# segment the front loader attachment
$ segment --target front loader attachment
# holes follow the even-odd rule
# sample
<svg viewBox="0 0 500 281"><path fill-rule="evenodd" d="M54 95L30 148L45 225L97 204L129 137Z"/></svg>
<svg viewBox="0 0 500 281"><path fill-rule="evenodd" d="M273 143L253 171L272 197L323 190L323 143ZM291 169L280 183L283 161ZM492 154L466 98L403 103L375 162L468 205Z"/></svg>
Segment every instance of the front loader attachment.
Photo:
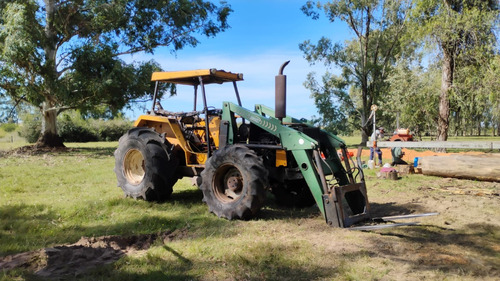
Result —
<svg viewBox="0 0 500 281"><path fill-rule="evenodd" d="M335 186L330 193L322 195L326 223L330 226L335 227L348 227L356 223L370 219L369 204L365 185L363 181L362 183L349 184L344 186Z"/></svg>
<svg viewBox="0 0 500 281"><path fill-rule="evenodd" d="M317 144L317 149L307 150L294 150L293 154L297 162L313 196L328 225L335 227L348 227L359 222L370 219L370 207L362 169L350 161L345 144L335 136L327 132L322 130L317 131L314 139ZM338 154L337 148L340 148L341 154Z"/></svg>
<svg viewBox="0 0 500 281"><path fill-rule="evenodd" d="M345 185L332 187L328 194L323 195L323 201L325 218L328 225L336 227L348 227L356 223L370 219L370 207L363 172L361 168L360 158L362 147L359 148L357 156L358 164L357 168L351 169L350 166L349 157L344 145L341 145L342 157L347 170L350 183ZM355 182L358 178L351 173L355 170L358 170L359 182Z"/></svg>

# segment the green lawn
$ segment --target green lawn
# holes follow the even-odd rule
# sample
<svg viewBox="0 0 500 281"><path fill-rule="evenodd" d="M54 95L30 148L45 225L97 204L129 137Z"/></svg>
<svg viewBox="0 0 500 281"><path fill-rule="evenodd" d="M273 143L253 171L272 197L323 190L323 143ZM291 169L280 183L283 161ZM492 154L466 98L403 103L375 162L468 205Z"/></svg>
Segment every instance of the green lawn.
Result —
<svg viewBox="0 0 500 281"><path fill-rule="evenodd" d="M113 171L115 143L66 144L70 151L30 155L18 154L0 155L0 257L13 254L77 242L82 236L95 237L110 235L126 236L157 233L168 230L183 233L169 242L156 241L151 248L126 255L112 264L101 266L69 279L88 280L410 280L423 279L446 280L495 280L500 272L500 222L496 218L500 217L499 197L456 195L441 189L451 185L470 189L481 188L496 191L500 190L498 185L455 180L447 181L438 178L415 175L396 181L377 179L375 170L367 171L367 182L373 211L377 214L387 214L437 211L443 213L439 217L423 218L423 226L364 232L330 228L325 224L316 206L300 210L282 208L275 205L270 195L267 205L256 219L248 221L229 221L215 217L202 201L202 193L186 178L176 184L171 200L164 203L153 203L123 197L122 191L117 186ZM27 269L0 271L0 280L46 280Z"/></svg>

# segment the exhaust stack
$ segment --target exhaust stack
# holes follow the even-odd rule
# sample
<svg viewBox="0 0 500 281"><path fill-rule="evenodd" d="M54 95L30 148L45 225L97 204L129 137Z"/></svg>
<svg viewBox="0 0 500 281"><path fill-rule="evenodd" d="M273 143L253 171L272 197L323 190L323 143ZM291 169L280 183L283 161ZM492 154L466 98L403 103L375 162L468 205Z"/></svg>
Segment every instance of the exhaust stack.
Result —
<svg viewBox="0 0 500 281"><path fill-rule="evenodd" d="M287 62L283 63L279 70L279 74L275 77L275 118L280 119L278 120L282 121L282 119L286 117L286 75L283 75L283 71L290 61L285 61Z"/></svg>

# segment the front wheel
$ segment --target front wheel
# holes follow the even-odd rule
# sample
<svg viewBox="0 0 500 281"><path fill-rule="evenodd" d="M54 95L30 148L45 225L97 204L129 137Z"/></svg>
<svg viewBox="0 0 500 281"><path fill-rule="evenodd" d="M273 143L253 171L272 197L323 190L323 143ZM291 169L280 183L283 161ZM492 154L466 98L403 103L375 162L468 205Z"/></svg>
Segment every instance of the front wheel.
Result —
<svg viewBox="0 0 500 281"><path fill-rule="evenodd" d="M258 212L263 205L265 200L265 190L268 185L268 172L265 168L262 159L252 150L244 146L238 145L231 145L217 151L207 160L205 168L201 174L202 178L202 183L200 187L204 196L203 201L207 203L209 210L218 216L230 219L250 219Z"/></svg>

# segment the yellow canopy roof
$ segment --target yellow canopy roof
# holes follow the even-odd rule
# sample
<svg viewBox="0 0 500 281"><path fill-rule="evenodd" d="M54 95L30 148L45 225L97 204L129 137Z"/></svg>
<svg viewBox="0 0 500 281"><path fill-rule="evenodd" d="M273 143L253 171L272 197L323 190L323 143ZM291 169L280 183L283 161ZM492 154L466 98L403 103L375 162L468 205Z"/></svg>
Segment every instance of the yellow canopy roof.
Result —
<svg viewBox="0 0 500 281"><path fill-rule="evenodd" d="M215 69L202 69L200 70L179 71L159 72L154 72L152 75L151 81L158 81L179 84L192 85L196 85L200 84L199 77L202 77L204 84L218 83L219 84L227 82L238 81L243 80L243 74L239 73L233 73Z"/></svg>

